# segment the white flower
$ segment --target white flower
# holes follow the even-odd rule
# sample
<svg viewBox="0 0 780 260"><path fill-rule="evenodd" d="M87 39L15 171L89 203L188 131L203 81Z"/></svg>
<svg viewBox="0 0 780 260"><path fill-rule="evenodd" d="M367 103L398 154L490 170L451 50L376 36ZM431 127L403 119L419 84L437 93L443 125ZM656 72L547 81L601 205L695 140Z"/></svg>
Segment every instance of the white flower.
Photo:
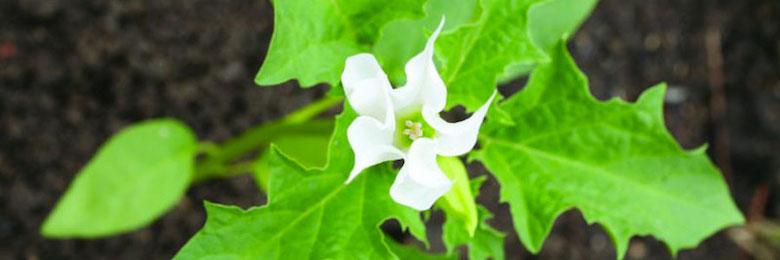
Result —
<svg viewBox="0 0 780 260"><path fill-rule="evenodd" d="M469 118L457 123L449 123L440 118L439 113L445 109L447 90L433 62L433 51L434 43L444 24L443 18L440 25L428 40L424 50L409 61L405 67L407 82L405 86L396 89L392 88L388 79L373 55L366 53L358 54L347 58L342 78L342 83L348 99L354 110L360 115L352 122L347 131L348 140L355 154L355 164L346 183L351 181L364 169L382 162L403 159L404 163L390 190L391 197L398 203L420 210L425 210L431 207L435 201L449 190L452 184L437 164L437 155L446 156L458 156L469 152L476 143L479 129L495 94Z"/></svg>

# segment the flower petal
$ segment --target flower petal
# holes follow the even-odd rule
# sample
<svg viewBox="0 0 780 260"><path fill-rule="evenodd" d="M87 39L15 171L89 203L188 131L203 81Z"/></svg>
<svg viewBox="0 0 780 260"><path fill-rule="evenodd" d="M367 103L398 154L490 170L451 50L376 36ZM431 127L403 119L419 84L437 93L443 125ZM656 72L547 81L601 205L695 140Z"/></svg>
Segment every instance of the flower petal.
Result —
<svg viewBox="0 0 780 260"><path fill-rule="evenodd" d="M386 75L381 68L374 56L366 53L362 53L347 58L345 68L342 74L342 82L347 98L354 110L361 115L373 117L379 121L384 123L387 110L392 110L392 104L390 104L388 96L392 88Z"/></svg>
<svg viewBox="0 0 780 260"><path fill-rule="evenodd" d="M386 122L382 123L374 118L369 116L361 116L355 119L350 125L347 130L347 137L351 147L355 154L355 162L352 170L346 182L347 183L351 182L357 175L365 169L381 162L400 159L404 156L403 152L393 146L393 138L395 126L392 110L388 110L388 115L386 115Z"/></svg>
<svg viewBox="0 0 780 260"><path fill-rule="evenodd" d="M419 138L411 146L404 163L390 190L390 194L393 199L400 204L408 206L418 210L425 210L430 208L437 199L445 194L450 188L452 183L441 170L436 160L435 143L433 140L426 138Z"/></svg>
<svg viewBox="0 0 780 260"><path fill-rule="evenodd" d="M423 105L429 106L439 111L443 110L446 104L446 98L447 92L446 87L437 70L433 61L434 47L435 41L442 29L445 21L443 17L438 27L430 37L427 42L424 50L409 61L405 66L407 81L405 86L392 90L391 94L394 105L396 111L403 114L418 109Z"/></svg>
<svg viewBox="0 0 780 260"><path fill-rule="evenodd" d="M436 133L434 138L437 143L436 148L436 153L445 156L458 156L467 153L473 148L476 143L480 127L493 100L496 95L495 91L485 104L484 104L467 119L456 123L450 123L443 120L439 115L439 110L425 106L422 112L423 118L431 127L435 129Z"/></svg>

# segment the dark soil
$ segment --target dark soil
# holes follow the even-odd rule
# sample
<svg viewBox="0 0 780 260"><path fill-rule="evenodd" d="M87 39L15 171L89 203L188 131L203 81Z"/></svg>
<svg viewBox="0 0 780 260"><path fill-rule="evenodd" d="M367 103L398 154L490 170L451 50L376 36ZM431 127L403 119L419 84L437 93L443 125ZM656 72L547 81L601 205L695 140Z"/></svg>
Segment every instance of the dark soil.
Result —
<svg viewBox="0 0 780 260"><path fill-rule="evenodd" d="M19 0L0 2L0 222L0 259L119 258L170 258L203 224L202 199L246 206L262 204L264 199L248 176L194 185L176 208L148 228L111 238L94 240L48 240L38 234L39 226L74 176L111 134L136 121L159 117L173 117L189 123L202 139L223 140L253 125L276 118L324 94L326 87L302 90L291 83L272 88L255 87L252 80L262 60L272 33L273 11L266 1L188 0L152 1L74 1ZM594 94L600 98L619 96L633 101L644 89L660 82L668 82L671 92L666 109L667 126L684 147L693 148L710 142L709 154L724 171L740 208L753 220L780 218L780 199L777 195L780 157L780 2L769 0L745 1L631 1L603 0L569 45L573 54L590 79ZM560 218L538 258L553 259L599 259L615 257L612 246L600 227L586 225L577 212L569 212ZM692 250L682 251L681 259L731 259L748 256L722 231ZM497 205L497 187L491 179L479 199L498 215L492 223L503 231L512 231L506 205ZM671 257L662 244L650 238L633 239L628 257L654 259ZM519 245L515 232L508 232L507 251L509 258L534 258ZM472 173L486 174L479 164L470 166Z"/></svg>

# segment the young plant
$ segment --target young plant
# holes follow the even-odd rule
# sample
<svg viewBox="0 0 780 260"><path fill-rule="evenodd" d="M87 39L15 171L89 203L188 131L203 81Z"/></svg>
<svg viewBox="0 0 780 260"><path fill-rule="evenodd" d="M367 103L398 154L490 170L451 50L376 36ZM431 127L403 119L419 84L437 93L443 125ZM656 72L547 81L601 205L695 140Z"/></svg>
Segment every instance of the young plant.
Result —
<svg viewBox="0 0 780 260"><path fill-rule="evenodd" d="M566 41L597 1L561 0L426 1L334 1L275 0L275 34L255 82L261 85L275 85L295 78L303 88L324 82L334 87L328 96L280 120L261 125L223 143L200 142L186 126L172 119L152 120L134 125L112 137L82 170L41 228L47 237L101 237L144 227L174 205L191 183L251 171L268 198L268 204L247 209L205 202L208 218L204 226L175 256L181 259L215 257L277 259L328 258L455 258L458 246L466 246L470 259L503 258L503 234L486 224L493 214L474 201L486 176L470 178L461 156L482 163L500 184L501 201L509 204L515 229L526 249L537 254L559 214L577 208L589 223L599 223L610 236L620 258L624 257L630 237L649 234L666 243L672 253L694 246L718 230L745 222L717 169L706 156L703 147L685 152L665 129L662 112L664 84L648 89L634 104L619 100L599 101L590 95L586 78L567 52ZM393 218L416 239L428 244L421 212L438 209L444 212L443 240L448 253L436 256L392 241L378 226ZM507 98L497 94L497 84L531 73L525 88ZM460 104L473 115L457 124L441 119L439 113ZM334 119L313 119L324 110L341 103L344 111ZM241 162L245 154L260 151L258 158ZM403 159L400 169L392 164Z"/></svg>

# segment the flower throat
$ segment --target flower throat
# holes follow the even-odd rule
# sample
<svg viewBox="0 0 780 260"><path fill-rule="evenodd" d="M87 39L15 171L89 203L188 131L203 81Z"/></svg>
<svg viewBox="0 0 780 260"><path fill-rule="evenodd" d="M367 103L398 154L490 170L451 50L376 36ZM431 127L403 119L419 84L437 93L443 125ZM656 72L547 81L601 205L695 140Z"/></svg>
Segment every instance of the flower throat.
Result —
<svg viewBox="0 0 780 260"><path fill-rule="evenodd" d="M431 138L435 135L435 130L425 122L420 113L415 113L410 116L399 118L396 123L396 134L394 142L397 147L405 149L408 149L415 140L425 137Z"/></svg>

